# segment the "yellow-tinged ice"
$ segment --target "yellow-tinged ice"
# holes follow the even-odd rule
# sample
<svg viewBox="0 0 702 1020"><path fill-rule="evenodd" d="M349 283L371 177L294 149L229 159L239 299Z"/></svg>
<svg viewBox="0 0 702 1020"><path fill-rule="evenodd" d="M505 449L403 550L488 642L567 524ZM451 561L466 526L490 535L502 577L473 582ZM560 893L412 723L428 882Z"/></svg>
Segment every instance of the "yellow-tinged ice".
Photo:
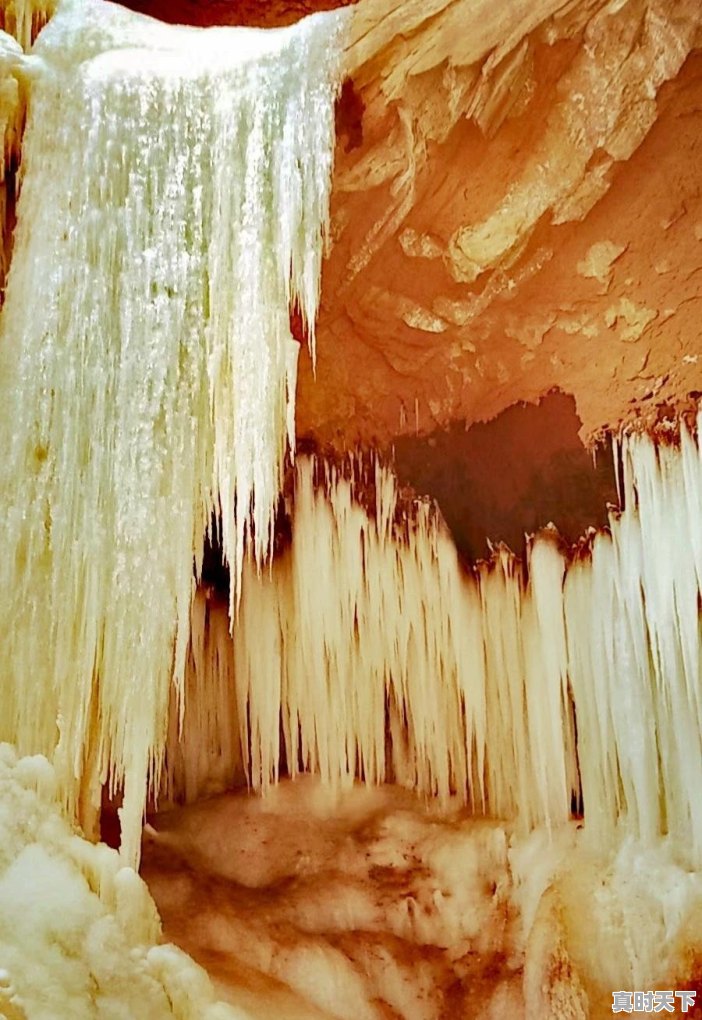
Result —
<svg viewBox="0 0 702 1020"><path fill-rule="evenodd" d="M577 710L583 797L587 829L599 840L620 824L649 844L662 832L668 832L696 866L702 866L702 698L700 667L702 660L702 530L699 523L702 504L702 447L699 416L696 439L683 427L679 448L636 437L625 439L621 449L625 510L610 522L611 535L597 536L590 561L572 566L565 581L565 601L571 677Z"/></svg>
<svg viewBox="0 0 702 1020"><path fill-rule="evenodd" d="M5 31L16 39L24 50L28 50L41 30L51 17L56 7L56 0L0 0L0 30Z"/></svg>
<svg viewBox="0 0 702 1020"><path fill-rule="evenodd" d="M148 775L158 783L171 681L182 692L195 570L200 568L204 534L217 515L236 590L246 537L258 562L267 554L286 447L292 443L297 346L290 333L289 309L297 300L313 337L333 149L338 40L344 12L317 15L277 31L172 28L99 0L64 0L32 50L34 65L23 157L19 220L2 322L0 401L3 631L0 640L3 709L0 736L16 741L21 751L54 754L65 802L89 825L98 808L101 782L124 786L123 847L127 860L136 861Z"/></svg>
<svg viewBox="0 0 702 1020"><path fill-rule="evenodd" d="M168 736L165 751L166 765L159 804L183 801L190 803L244 782L245 773L237 719L237 694L234 673L234 658L227 605L212 590L201 587L196 593L192 607L190 645L186 663L182 721L176 691L172 689Z"/></svg>
<svg viewBox="0 0 702 1020"><path fill-rule="evenodd" d="M25 62L21 46L12 36L0 30L0 291L3 287L8 267L11 235L12 201L8 199L8 184L18 165L22 121L24 114L24 94L22 66Z"/></svg>
<svg viewBox="0 0 702 1020"><path fill-rule="evenodd" d="M246 571L241 615L235 628L235 669L242 748L250 747L249 780L262 789L277 779L280 757L278 718L282 720L285 759L289 772L316 771L331 784L349 784L358 774L371 784L393 779L446 802L456 793L475 808L507 817L522 816L529 824L559 824L569 817L575 765L565 667L565 629L553 627L549 613L560 610L563 562L549 538L538 540L531 553L532 579L526 585L520 564L507 551L473 577L461 570L453 542L426 504L418 506L415 519L399 531L395 523L397 494L391 472L376 467L376 512L372 517L354 499L354 482L329 471L323 493L314 488L312 461L298 461L292 548L288 555L276 563L271 576L259 577L254 566Z"/></svg>
<svg viewBox="0 0 702 1020"><path fill-rule="evenodd" d="M467 571L460 566L452 541L429 508L421 504L398 526L395 480L389 469L376 467L374 514L363 508L354 493L362 479L357 466L348 478L328 468L320 486L314 485L315 465L310 459L298 461L291 547L267 573L246 566L241 614L234 635L236 707L220 712L221 728L239 726L242 755L251 785L264 790L278 779L283 761L291 774L314 770L332 785L347 785L358 775L371 784L393 779L447 802L453 792L477 811L519 820L524 829L558 826L570 817L574 803L584 803L586 835L601 847L629 832L646 846L668 833L687 865L702 866L702 717L700 600L702 591L702 471L699 422L696 439L683 426L679 445L659 445L646 436L628 436L620 446L624 510L611 515L608 532L596 536L589 552L568 563L549 528L531 543L526 567L502 547L489 562ZM213 734L203 727L192 741L195 755L212 745Z"/></svg>

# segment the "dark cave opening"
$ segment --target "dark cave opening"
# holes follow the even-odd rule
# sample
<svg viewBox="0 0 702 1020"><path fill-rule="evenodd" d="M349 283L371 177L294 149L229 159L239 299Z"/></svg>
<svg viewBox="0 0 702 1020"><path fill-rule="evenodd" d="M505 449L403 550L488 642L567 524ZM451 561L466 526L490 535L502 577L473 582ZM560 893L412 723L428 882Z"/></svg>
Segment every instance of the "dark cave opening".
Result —
<svg viewBox="0 0 702 1020"><path fill-rule="evenodd" d="M577 435L581 426L573 396L552 391L537 404L514 404L490 422L473 424L467 431L462 421L422 437L400 437L395 444L395 466L401 484L411 485L418 493L436 499L462 557L471 562L489 555L488 541L506 543L519 557L525 554L525 536L553 522L566 543L573 544L590 528L606 527L608 504L617 504L612 444L602 445L592 455Z"/></svg>

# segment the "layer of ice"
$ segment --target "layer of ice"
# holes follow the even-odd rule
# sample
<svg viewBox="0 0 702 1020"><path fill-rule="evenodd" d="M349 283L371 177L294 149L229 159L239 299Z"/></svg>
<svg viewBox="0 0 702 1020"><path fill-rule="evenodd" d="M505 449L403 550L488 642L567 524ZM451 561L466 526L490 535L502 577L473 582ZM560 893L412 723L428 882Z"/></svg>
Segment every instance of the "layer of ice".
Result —
<svg viewBox="0 0 702 1020"><path fill-rule="evenodd" d="M316 777L281 782L265 799L242 793L215 798L153 818L143 853L143 872L161 912L166 933L209 970L223 998L263 1019L436 1020L462 1016L485 1020L603 1020L610 1015L614 988L690 988L695 980L694 954L702 933L702 875L680 867L670 839L646 850L631 839L614 847L594 847L577 823L520 836L508 825L471 817L454 802L444 811L397 787L354 787L334 793Z"/></svg>
<svg viewBox="0 0 702 1020"><path fill-rule="evenodd" d="M56 0L4 0L0 6L0 29L12 35L19 43L24 50L28 50L41 29L51 17L56 6Z"/></svg>

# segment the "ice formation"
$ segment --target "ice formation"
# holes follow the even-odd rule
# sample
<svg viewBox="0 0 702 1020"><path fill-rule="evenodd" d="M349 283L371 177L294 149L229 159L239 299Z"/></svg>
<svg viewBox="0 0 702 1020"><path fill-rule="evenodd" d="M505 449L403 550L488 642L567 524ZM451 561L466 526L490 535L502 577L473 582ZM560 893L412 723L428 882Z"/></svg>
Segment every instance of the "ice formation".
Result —
<svg viewBox="0 0 702 1020"><path fill-rule="evenodd" d="M23 110L21 77L18 73L23 61L23 53L19 44L8 34L0 31L0 288L4 286L9 260L11 234L12 202L8 192L8 182L12 180L18 162Z"/></svg>
<svg viewBox="0 0 702 1020"><path fill-rule="evenodd" d="M236 593L245 540L258 562L267 554L286 447L293 444L297 345L290 334L289 309L297 302L313 342L334 138L334 105L342 12L323 13L277 31L171 28L100 0L64 0L33 47L29 116L22 152L22 188L2 326L0 397L2 540L2 736L28 751L54 755L63 799L90 830L99 807L101 783L124 788L122 819L125 859L136 861L148 774L158 784L171 681L182 695L195 573L200 569L204 534L216 516Z"/></svg>
<svg viewBox="0 0 702 1020"><path fill-rule="evenodd" d="M18 166L20 159L22 129L26 108L28 79L31 75L31 59L27 60L24 54L54 12L55 0L4 0L0 5L0 289L4 290L4 285L10 258Z"/></svg>
<svg viewBox="0 0 702 1020"><path fill-rule="evenodd" d="M631 839L616 847L594 846L577 822L549 835L543 827L528 835L517 834L510 824L472 817L453 802L446 811L397 787L355 787L335 793L315 776L280 782L264 799L239 791L156 816L145 840L142 871L162 915L165 933L209 970L222 996L258 1016L291 1020L385 1020L389 1015L407 1020L441 1020L463 1016L486 1020L601 1020L610 1015L613 988L690 988L690 957L702 935L702 874L680 865L670 839L646 849Z"/></svg>
<svg viewBox="0 0 702 1020"><path fill-rule="evenodd" d="M0 29L13 36L25 51L29 48L40 31L52 15L56 6L56 0L4 0L0 10Z"/></svg>
<svg viewBox="0 0 702 1020"><path fill-rule="evenodd" d="M121 859L117 852L103 845L96 846L74 834L56 806L56 776L47 760L39 756L18 759L9 745L0 745L0 959L0 1015L15 1020L54 1020L58 1018L156 1020L246 1020L246 1014L216 1001L207 975L175 946L161 944L161 930L156 908L142 880Z"/></svg>
<svg viewBox="0 0 702 1020"><path fill-rule="evenodd" d="M21 144L22 128L26 105L27 83L31 61L26 60L23 51L28 49L53 12L54 6L53 0L5 0L0 6L0 287L3 291L10 258L12 230L14 221L14 203Z"/></svg>
<svg viewBox="0 0 702 1020"><path fill-rule="evenodd" d="M475 809L508 818L523 817L529 825L562 823L570 817L571 797L577 780L571 703L567 685L564 624L556 625L564 564L550 537L536 541L531 554L531 576L528 584L518 561L505 551L473 578L461 573L454 543L425 504L406 528L397 528L397 493L392 473L376 465L375 512L371 516L354 498L354 481L331 470L320 488L314 485L314 462L303 457L297 467L292 549L276 563L271 575L259 576L254 564L245 572L242 608L234 633L235 675L242 748L250 748L249 780L256 789L277 781L282 760L292 776L302 771L318 772L330 785L349 785L357 775L372 784L394 779L444 803L456 793Z"/></svg>
<svg viewBox="0 0 702 1020"><path fill-rule="evenodd" d="M598 845L626 831L648 845L667 832L688 864L702 866L702 824L698 794L702 781L699 600L702 589L702 543L698 519L702 496L702 452L698 422L697 439L683 426L677 446L634 435L622 440L623 511L610 514L610 531L592 537L570 562L559 548L556 534L548 530L531 541L527 569L504 548L473 570L462 569L451 539L425 504L399 524L393 473L376 465L374 509L369 513L354 496L366 479L330 469L317 487L313 460L298 460L291 546L264 575L247 566L241 612L229 654L226 633L220 629L217 659L233 672L237 705L221 701L220 727L240 727L240 747L226 765L217 749L222 738L207 719L191 737L194 754L210 754L232 776L243 760L252 787L265 790L282 773L317 772L331 785L394 780L446 802L456 794L477 812L520 821L524 830L562 825L582 803L588 836Z"/></svg>
<svg viewBox="0 0 702 1020"><path fill-rule="evenodd" d="M569 669L577 711L583 798L587 824L595 839L602 838L621 819L628 829L649 844L663 831L670 834L696 867L702 867L702 711L701 660L702 534L699 518L702 501L702 415L698 416L696 440L683 426L679 446L638 438L625 439L621 451L625 511L610 521L610 533L595 537L590 562L577 563L568 571L564 593L565 616L568 623Z"/></svg>
<svg viewBox="0 0 702 1020"><path fill-rule="evenodd" d="M182 801L190 803L214 793L244 784L246 779L237 714L237 696L228 606L211 588L200 587L196 593L191 614L191 637L186 664L182 720L178 709L176 691L172 690L168 734L165 753L166 764L160 805Z"/></svg>
<svg viewBox="0 0 702 1020"><path fill-rule="evenodd" d="M287 999L264 1015L311 1020L382 1020L390 1015L415 1020L438 1020L450 1016L480 1016L482 1006L511 989L511 1000L519 999L521 961L515 952L519 921L509 910L511 890L507 834L500 824L474 820L453 805L447 813L396 787L373 788L357 786L336 794L316 776L283 782L265 798L231 794L156 816L145 840L142 871L159 906L168 935L206 966L231 1002L254 1010L253 993L260 987L272 998L287 986ZM506 1009L501 1017L520 1014Z"/></svg>

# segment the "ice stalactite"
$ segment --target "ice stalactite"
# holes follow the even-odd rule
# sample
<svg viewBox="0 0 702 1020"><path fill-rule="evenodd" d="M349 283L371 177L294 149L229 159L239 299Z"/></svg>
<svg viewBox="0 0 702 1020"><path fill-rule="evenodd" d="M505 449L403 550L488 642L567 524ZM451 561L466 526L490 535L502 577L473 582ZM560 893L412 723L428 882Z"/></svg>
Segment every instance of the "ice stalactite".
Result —
<svg viewBox="0 0 702 1020"><path fill-rule="evenodd" d="M28 50L41 30L51 17L56 7L56 0L3 0L0 4L0 30L5 31L16 39L24 50Z"/></svg>
<svg viewBox="0 0 702 1020"><path fill-rule="evenodd" d="M3 290L9 262L12 222L14 211L13 204L16 172L19 161L20 142L24 109L25 89L22 68L24 62L21 46L9 35L0 31L0 291Z"/></svg>
<svg viewBox="0 0 702 1020"><path fill-rule="evenodd" d="M210 590L203 587L196 592L191 613L191 635L185 673L182 722L175 688L171 692L168 738L166 742L164 779L160 804L180 801L191 802L242 783L245 775L237 714L237 697L234 673L234 658L227 605Z"/></svg>
<svg viewBox="0 0 702 1020"><path fill-rule="evenodd" d="M11 242L15 216L15 203L18 184L22 132L25 116L31 61L23 60L24 52L29 50L39 33L54 13L57 0L0 0L0 144L2 148L0 152L0 305L11 255Z"/></svg>
<svg viewBox="0 0 702 1020"><path fill-rule="evenodd" d="M0 390L2 545L2 735L26 751L54 754L64 800L89 825L97 810L101 782L124 788L123 847L127 860L136 860L148 779L158 786L172 680L182 699L195 571L200 570L204 536L215 515L233 578L233 601L246 540L258 563L267 555L287 445L293 443L297 345L290 334L289 309L297 302L313 340L334 141L334 108L343 12L319 14L281 31L168 27L100 0L65 0L32 49L34 70L25 138L18 225L2 323Z"/></svg>
<svg viewBox="0 0 702 1020"><path fill-rule="evenodd" d="M477 688L471 681L465 691L465 703L485 701L487 712L480 756L485 760L486 811L501 818L520 818L528 829L544 823L549 828L566 820L570 815L572 796L577 793L578 785L572 702L568 686L562 594L562 583L565 564L554 534L547 530L532 543L529 554L527 583L523 565L504 549L499 549L492 562L478 566L477 575L482 621L482 643L474 654L486 664ZM470 758L474 751L466 744L466 753Z"/></svg>
<svg viewBox="0 0 702 1020"><path fill-rule="evenodd" d="M699 523L702 504L702 415L697 423L697 440L683 427L679 447L636 437L625 439L621 447L625 512L611 520L611 535L596 536L590 559L571 566L565 582L565 607L568 626L569 666L577 708L583 797L588 830L601 839L619 823L649 844L663 831L688 851L691 863L702 866L702 806L698 798L702 782L702 690L700 674L702 635L699 612L702 589L702 530Z"/></svg>
<svg viewBox="0 0 702 1020"><path fill-rule="evenodd" d="M569 817L575 767L565 663L565 638L561 608L563 561L550 536L538 540L531 551L531 580L526 580L520 563L505 550L473 577L461 569L453 541L426 504L419 504L414 519L398 527L395 514L397 494L392 473L376 466L376 512L371 516L354 499L354 482L331 471L321 492L314 489L312 461L298 463L292 548L267 578L259 580L253 567L245 574L243 614L235 630L235 668L243 746L251 748L250 780L258 788L276 780L279 758L277 719L281 717L285 759L290 772L316 771L329 783L348 783L360 774L370 784L394 779L445 802L456 793L475 809L509 817L519 815L531 824L558 824Z"/></svg>
<svg viewBox="0 0 702 1020"><path fill-rule="evenodd" d="M234 635L236 708L220 725L237 725L250 784L263 790L278 779L283 761L289 773L318 772L328 784L344 785L359 777L372 784L391 779L446 801L455 793L476 811L519 821L523 829L558 826L570 817L573 804L583 802L587 835L600 847L629 832L645 845L668 833L688 864L702 865L699 789L702 782L702 720L700 596L702 589L702 455L699 422L696 439L683 427L676 446L633 435L622 441L623 510L611 513L609 528L567 559L550 528L531 541L526 567L502 547L489 562L463 570L449 535L425 503L400 520L393 473L376 465L374 511L368 512L355 497L360 472L346 475L304 459L298 461L292 545L264 575L252 565L245 570L242 610ZM203 728L193 747L213 739Z"/></svg>

